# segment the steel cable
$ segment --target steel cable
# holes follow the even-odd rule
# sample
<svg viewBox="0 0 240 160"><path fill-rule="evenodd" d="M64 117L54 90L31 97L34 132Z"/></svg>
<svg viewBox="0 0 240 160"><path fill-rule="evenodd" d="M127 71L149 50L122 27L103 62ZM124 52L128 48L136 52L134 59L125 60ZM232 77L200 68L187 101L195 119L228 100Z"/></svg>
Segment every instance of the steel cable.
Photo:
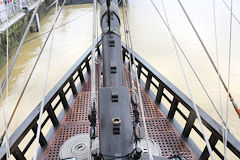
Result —
<svg viewBox="0 0 240 160"><path fill-rule="evenodd" d="M210 102L214 108L217 113L217 114L221 120L224 125L226 125L224 121L223 122L223 118L222 116L219 112L211 97L208 92L200 78L195 70L192 65L187 56L178 42L175 37L173 33L173 38L177 46L180 50L185 59L190 67L192 71L196 77L199 83L204 91ZM164 24L168 30L170 34L169 27L168 27L166 22L163 18L161 14L160 15L159 13L160 17L164 23Z"/></svg>
<svg viewBox="0 0 240 160"><path fill-rule="evenodd" d="M48 77L49 73L50 65L52 50L54 35L55 25L60 14L65 4L66 0L64 0L63 4L62 5L57 15L58 4L56 1L55 17L51 30L45 44L46 44L48 40L49 36L50 38L51 33L53 33L52 35L52 39L50 49L48 60L48 63L46 71L44 87L42 95L41 107L40 110L38 124L36 136L35 146L35 150L33 160L36 160L37 158L37 153L39 141L41 129L42 123L42 118L43 110L45 103L45 96L47 88ZM42 49L43 50L45 46L46 45L44 45Z"/></svg>
<svg viewBox="0 0 240 160"><path fill-rule="evenodd" d="M96 12L97 14L96 7L96 0L94 0L93 9L93 25L92 40L92 46L91 57L92 61L91 70L91 97L92 107L94 102L95 104L96 100L96 93L95 89L96 91L95 76L96 78L95 72L96 74L95 67L95 54L96 46L95 42L96 36Z"/></svg>
<svg viewBox="0 0 240 160"><path fill-rule="evenodd" d="M8 131L7 124L6 126L8 119L8 93L9 85L8 81L9 83L8 71L9 55L9 41L8 43L9 37L9 20L7 17L7 33L6 37L7 35L6 43L7 41L6 56L7 54L6 59L6 71L7 75L8 79L7 77L6 88L6 102L5 107L6 105L6 111L4 113L5 117L4 120L5 118L4 126L5 124L6 134L6 144L7 148L6 146L7 150L7 160L10 159L10 149L9 144ZM8 6L9 2L7 2L7 16L9 11L8 9Z"/></svg>
<svg viewBox="0 0 240 160"><path fill-rule="evenodd" d="M3 100L3 90L1 89L0 93L2 104L2 110L3 114L4 124L6 135L6 159L9 160L10 158L10 149L9 145L8 130L7 126L8 116L7 117L8 113L8 77L7 75L6 84L6 98L5 105L2 103L4 103ZM9 62L8 58L9 58L8 52L9 48L8 45L9 47L9 41L8 43L9 38L8 35L9 37L9 32L8 27L9 27L8 10L8 6L9 2L8 1L6 5L5 5L7 16L7 22L6 39L6 71L8 75L8 60ZM3 141L3 139L0 140Z"/></svg>
<svg viewBox="0 0 240 160"><path fill-rule="evenodd" d="M146 124L145 116L144 114L143 103L142 99L141 94L140 86L138 77L136 77L137 85L138 94L140 105L140 107L142 115L143 124L146 138L148 151L149 155L149 160L153 160L152 152L151 152L150 148L148 132ZM134 71L137 72L135 61L135 57L133 51L132 41L131 38L129 22L128 21L126 9L125 9L124 13L126 14L125 22L127 27L127 32L129 36L130 47L131 49L129 56L129 61L131 61L131 54L132 56L132 62ZM126 7L126 2L127 1L123 0L123 7Z"/></svg>
<svg viewBox="0 0 240 160"><path fill-rule="evenodd" d="M1 86L1 87L3 91L6 85L6 83L7 77L8 79L11 74L11 72L13 68L17 58L19 54L25 40L27 36L31 25L37 13L39 7L41 3L41 0L38 0L37 6L35 8L32 15L27 27L22 38L18 47L15 55L10 67L8 71L8 77L6 76Z"/></svg>
<svg viewBox="0 0 240 160"><path fill-rule="evenodd" d="M85 15L87 14L83 14L79 16L70 20L67 22L60 25L56 27L55 26L55 30L56 30L74 21L78 19L79 18L80 18ZM51 31L47 31L39 35L25 41L24 42L23 44L25 44L32 41L45 35ZM15 46L10 49L10 50L15 48L16 47L18 46Z"/></svg>
<svg viewBox="0 0 240 160"><path fill-rule="evenodd" d="M192 22L188 14L185 9L180 0L177 0L185 15L189 22L197 37L205 52L207 54L208 58L210 61L214 69L219 76L218 76L224 87L227 93L229 91L229 93L230 101L231 101L234 108L240 119L240 109L236 103L235 103L234 99L231 94L227 86L222 78L222 77L218 70L216 65L215 64L208 51L200 36ZM231 11L231 15L232 17L232 13Z"/></svg>
<svg viewBox="0 0 240 160"><path fill-rule="evenodd" d="M166 16L166 21L165 23L168 27L169 32L170 32L173 43L177 56L182 72L184 76L185 81L188 89L188 91L190 95L195 112L200 125L201 130L203 134L204 139L207 146L207 148L209 152L211 159L214 160L214 155L213 157L212 149L208 140L205 129L204 129L202 121L197 107L191 90L189 81L185 71L181 60L178 51L173 35L173 34L170 27L168 20L168 19L163 2L162 3L163 7L165 16ZM160 16L161 14L153 1L151 0L151 2L154 7L158 13ZM164 20L163 17L162 19Z"/></svg>
<svg viewBox="0 0 240 160"><path fill-rule="evenodd" d="M228 86L227 97L226 101L227 99L226 114L226 127L228 127L228 123L229 107L229 101L230 95L229 95L230 93L229 88L230 90L229 86L230 88L230 80L231 64L231 57L232 41L232 14L230 14L230 29L229 33L230 31L229 38L229 52L228 67L228 83L227 81L228 85L227 83ZM225 130L224 146L224 160L228 159L227 158L226 147L227 149L227 136L228 132L226 128ZM232 13L233 5L233 0L231 0L231 11Z"/></svg>
<svg viewBox="0 0 240 160"><path fill-rule="evenodd" d="M22 91L16 104L9 120L8 123L7 127L9 127L18 107L26 89L34 71L41 56L45 47L50 36L53 30L54 25L55 27L55 23L56 23L61 12L60 12L61 10L62 12L63 4L60 11L59 10L57 17L54 21L54 23L51 28L45 41L42 47L38 56L37 55L36 61L35 61L32 69L31 70L26 82L25 83ZM3 134L1 137L1 139L3 139L5 135L5 130ZM65 2L67 0L63 1Z"/></svg>
<svg viewBox="0 0 240 160"><path fill-rule="evenodd" d="M217 64L217 68L220 72L219 68L220 70L219 65L219 58L218 45L217 32L216 17L216 5L215 0L213 0L213 11L214 27L215 42L216 58ZM222 124L221 122L222 126L221 124L222 128L222 133L223 143L224 141L224 131L223 124L226 128L226 124L224 124L224 120L222 116L223 115L222 106L221 89L220 80L218 77L218 89L219 99L220 111L222 122L221 120ZM218 75L219 78L219 72L217 73Z"/></svg>
<svg viewBox="0 0 240 160"><path fill-rule="evenodd" d="M95 116L92 113L96 112L96 69L95 62L96 64L95 56L96 46L95 42L97 31L97 1L95 0L93 0L93 19L92 42L91 59L91 104L89 114L91 116ZM90 154L89 156L90 160L92 159L91 153L92 151L92 144L94 140L92 136L96 137L94 136L96 135L91 135L91 132L90 135ZM94 127L94 133L92 134L95 134L96 126L95 126L91 126L91 128ZM92 125L96 125L94 124L92 124L92 120L91 122L90 120L91 124ZM94 120L97 117L93 117Z"/></svg>
<svg viewBox="0 0 240 160"><path fill-rule="evenodd" d="M231 9L227 4L225 1L226 0L222 0L224 4L229 11L230 13L234 18L239 25L240 25L240 21L239 20L236 16Z"/></svg>

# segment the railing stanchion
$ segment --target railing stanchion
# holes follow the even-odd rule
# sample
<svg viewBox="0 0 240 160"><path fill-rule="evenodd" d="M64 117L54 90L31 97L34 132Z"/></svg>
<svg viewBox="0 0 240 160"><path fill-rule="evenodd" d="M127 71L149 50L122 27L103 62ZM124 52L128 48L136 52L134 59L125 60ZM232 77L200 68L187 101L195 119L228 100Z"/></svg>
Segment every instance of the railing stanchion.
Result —
<svg viewBox="0 0 240 160"><path fill-rule="evenodd" d="M85 80L82 72L81 65L79 71L78 69L78 74L81 82L82 84Z"/></svg>
<svg viewBox="0 0 240 160"><path fill-rule="evenodd" d="M63 105L64 109L68 109L69 107L69 105L67 101L64 93L63 90L62 90L60 94L60 98Z"/></svg>
<svg viewBox="0 0 240 160"><path fill-rule="evenodd" d="M72 90L74 96L78 95L77 94L77 90L76 87L74 83L73 76L70 80L70 86Z"/></svg>
<svg viewBox="0 0 240 160"><path fill-rule="evenodd" d="M47 141L44 136L41 130L40 133L39 142L41 146L42 147L43 147L47 145L48 144ZM37 122L36 125L34 125L32 129L35 135L37 134Z"/></svg>
<svg viewBox="0 0 240 160"><path fill-rule="evenodd" d="M139 80L141 75L142 70L142 66L141 63L138 63L137 72L137 76Z"/></svg>
<svg viewBox="0 0 240 160"><path fill-rule="evenodd" d="M218 139L214 134L211 134L209 141L209 142L211 146L211 148L215 148L216 143L217 145ZM207 149L207 147L205 147L204 150L201 155L200 159L208 159L209 157L209 153Z"/></svg>
<svg viewBox="0 0 240 160"><path fill-rule="evenodd" d="M56 114L55 114L53 109L51 105L47 108L48 115L49 113L50 120L51 120L53 125L56 126L60 125L59 124L59 122L56 116Z"/></svg>
<svg viewBox="0 0 240 160"><path fill-rule="evenodd" d="M89 60L86 60L85 65L86 63L87 72L90 73L90 69ZM88 59L88 58L87 57L87 59Z"/></svg>
<svg viewBox="0 0 240 160"><path fill-rule="evenodd" d="M171 105L170 109L168 113L168 118L173 119L174 116L177 109L178 104L179 102L176 97L174 97L172 102Z"/></svg>
<svg viewBox="0 0 240 160"><path fill-rule="evenodd" d="M189 118L188 116L187 122L182 133L183 136L185 137L189 137L191 131L193 127L193 125L196 119L196 115L194 111L190 111Z"/></svg>
<svg viewBox="0 0 240 160"><path fill-rule="evenodd" d="M152 78L152 75L149 71L147 77L147 78L145 86L145 91L148 91L150 88L151 83L152 81L151 82Z"/></svg>
<svg viewBox="0 0 240 160"><path fill-rule="evenodd" d="M14 159L27 160L24 155L19 148L18 146L15 150L14 149L13 156L16 158Z"/></svg>
<svg viewBox="0 0 240 160"><path fill-rule="evenodd" d="M157 96L156 94L155 102L156 104L160 104L163 94L164 87L163 89L163 87L160 83L157 90Z"/></svg>

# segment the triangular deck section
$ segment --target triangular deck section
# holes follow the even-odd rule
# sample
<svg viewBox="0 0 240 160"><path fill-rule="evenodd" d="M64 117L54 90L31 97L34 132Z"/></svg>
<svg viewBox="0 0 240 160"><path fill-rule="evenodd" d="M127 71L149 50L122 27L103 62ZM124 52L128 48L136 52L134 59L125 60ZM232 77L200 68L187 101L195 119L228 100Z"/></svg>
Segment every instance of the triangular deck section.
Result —
<svg viewBox="0 0 240 160"><path fill-rule="evenodd" d="M155 141L160 147L162 151L162 156L166 157L170 157L176 155L183 155L187 159L197 159L195 155L187 145L185 142L174 128L167 118L144 90L141 87L141 93L143 101L144 109L148 131L149 137ZM42 157L43 160L50 159L60 159L59 154L60 148L67 139L77 134L84 133L89 133L90 125L88 118L88 109L90 105L91 87L91 80L90 75L83 86L81 91L75 99L74 102L64 118L51 141L47 147ZM97 64L96 67L96 88L97 92L102 83L101 76L101 64ZM130 73L129 73L125 67L125 72L126 86L130 87ZM140 107L139 109L140 114L141 116ZM98 123L97 125L97 131L98 129ZM129 95L130 93L130 88L129 89Z"/></svg>

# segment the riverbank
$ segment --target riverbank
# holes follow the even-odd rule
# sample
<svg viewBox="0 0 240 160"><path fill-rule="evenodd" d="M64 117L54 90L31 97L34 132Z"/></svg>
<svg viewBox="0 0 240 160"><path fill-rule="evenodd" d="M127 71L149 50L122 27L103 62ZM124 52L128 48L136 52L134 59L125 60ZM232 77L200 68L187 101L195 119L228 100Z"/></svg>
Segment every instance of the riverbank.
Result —
<svg viewBox="0 0 240 160"><path fill-rule="evenodd" d="M22 11L18 13L13 17L10 19L9 20L9 24L10 26L8 30L9 34L8 38L9 48L9 59L15 52L15 51L19 44L27 26L29 21L36 6L38 2L36 1L30 6L29 7L29 12L25 13ZM7 25L5 21L0 27L0 69L6 62L6 43L7 45L6 37L6 33ZM43 0L40 5L39 10L38 8L38 13L40 21L41 21L43 17L47 15L47 14L50 10L52 6L54 6L55 5L49 6L55 1L53 0ZM34 23L34 21L32 25L33 27Z"/></svg>

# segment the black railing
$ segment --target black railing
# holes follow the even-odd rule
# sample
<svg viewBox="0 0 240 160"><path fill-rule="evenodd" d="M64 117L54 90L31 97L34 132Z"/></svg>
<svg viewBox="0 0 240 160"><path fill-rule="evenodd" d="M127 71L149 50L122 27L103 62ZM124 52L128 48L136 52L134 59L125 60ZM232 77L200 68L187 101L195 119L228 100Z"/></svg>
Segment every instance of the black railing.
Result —
<svg viewBox="0 0 240 160"><path fill-rule="evenodd" d="M134 53L136 59L137 71L137 75L140 80L141 84L148 93L152 99L160 108L172 123L173 125L186 141L190 147L199 159L208 159L209 155L208 151L206 146L201 150L198 145L199 139L203 139L203 135L201 131L195 124L196 116L192 101L176 87L149 64L136 53ZM223 150L222 152L215 146L218 142L222 143L222 127L211 117L198 106L197 106L204 125L207 128L211 135L209 139L210 144L213 150L219 158L223 159ZM230 132L228 135L227 148L235 155L237 159L240 158L240 143ZM123 51L123 60L125 65L129 68L129 55L126 48L126 44L122 43ZM193 130L197 133L198 137L191 137L190 135ZM186 122L182 128L179 123L180 119ZM181 116L175 116L177 112Z"/></svg>
<svg viewBox="0 0 240 160"><path fill-rule="evenodd" d="M197 157L201 159L206 159L210 156L206 147L201 150L196 144L197 139L192 140L190 133L194 130L197 134L199 139L203 139L203 136L201 132L195 124L196 116L193 107L192 101L170 82L137 54L135 53L137 68L137 75L141 80L141 84L155 102L169 119L178 132L181 134ZM40 141L41 146L38 153L40 157L49 143L67 111L71 105L78 92L80 91L82 86L90 72L91 46L47 95L45 100L44 111L45 116L43 120ZM39 118L39 113L41 102L39 104L20 126L16 130L11 136L9 140L11 153L16 159L26 159L26 153L34 147L33 143L36 137L37 122ZM222 142L221 126L199 107L198 107L204 126L210 131L211 135L209 141L215 153L223 160L222 152L216 147L217 142ZM230 133L228 133L228 139L227 146L229 150L239 158L240 158L240 142ZM123 42L123 56L124 64L129 65L129 56L127 52L125 44ZM6 145L4 144L0 149L0 159L2 160L6 158ZM182 119L186 122L183 128L179 125L179 117L175 115L178 113ZM51 123L50 128L44 130L49 122ZM28 142L23 144L22 143L28 136ZM99 37L98 46L101 41Z"/></svg>
<svg viewBox="0 0 240 160"><path fill-rule="evenodd" d="M54 87L47 95L45 98L44 110L43 115L45 115L41 128L40 138L39 141L41 146L38 151L39 158L41 156L62 120L65 114L68 110L77 94L81 89L83 84L88 76L90 72L90 68L91 52L92 48L90 47L77 61L58 83ZM25 154L34 147L33 143L36 138L37 126L37 122L39 118L39 115L41 103L39 104L30 114L16 130L9 139L10 147L10 151L12 155L13 155L15 159L27 159ZM0 159L2 160L6 159L6 144L0 147ZM97 45L99 47L101 39L99 38ZM21 143L28 137L28 142ZM50 119L50 127L46 125L49 121ZM46 126L47 130L44 130ZM31 135L29 139L28 135ZM96 50L99 51L99 48Z"/></svg>

